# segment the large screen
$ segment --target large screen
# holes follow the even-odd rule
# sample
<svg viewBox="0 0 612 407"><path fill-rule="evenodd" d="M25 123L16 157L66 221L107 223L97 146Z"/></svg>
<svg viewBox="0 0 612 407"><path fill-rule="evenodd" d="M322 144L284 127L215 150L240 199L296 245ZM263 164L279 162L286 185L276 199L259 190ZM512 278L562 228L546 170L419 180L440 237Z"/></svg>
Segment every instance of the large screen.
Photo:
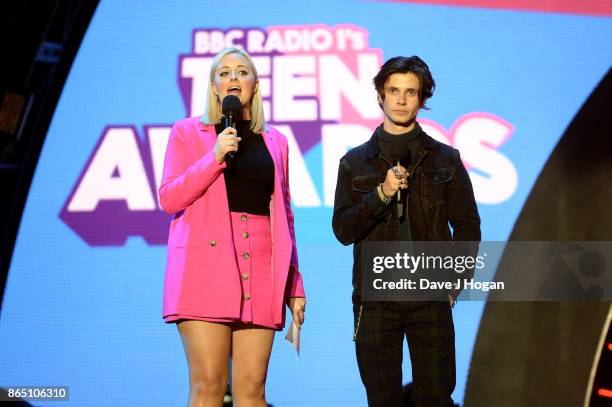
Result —
<svg viewBox="0 0 612 407"><path fill-rule="evenodd" d="M491 9L389 1L326 1L292 2L133 1L101 0L70 72L46 138L24 212L7 281L0 323L0 385L70 386L70 406L140 405L155 406L185 405L188 393L188 370L177 327L162 322L161 305L169 216L161 210L157 196L166 144L172 124L179 119L203 114L211 56L226 46L244 47L253 57L259 72L266 119L289 138L291 185L300 265L309 302L299 358L281 333L276 335L267 384L267 401L276 406L362 406L367 404L354 355L351 291L352 250L336 241L330 226L339 157L366 140L383 120L371 80L383 62L391 57L417 55L428 63L437 85L428 110L420 111L419 122L429 135L459 149L474 186L485 240L506 240L535 181L564 130L610 66L612 27L611 18L573 12ZM462 301L454 309L457 367L456 401L462 402L474 343L484 302ZM404 350L404 382L411 381L408 349Z"/></svg>

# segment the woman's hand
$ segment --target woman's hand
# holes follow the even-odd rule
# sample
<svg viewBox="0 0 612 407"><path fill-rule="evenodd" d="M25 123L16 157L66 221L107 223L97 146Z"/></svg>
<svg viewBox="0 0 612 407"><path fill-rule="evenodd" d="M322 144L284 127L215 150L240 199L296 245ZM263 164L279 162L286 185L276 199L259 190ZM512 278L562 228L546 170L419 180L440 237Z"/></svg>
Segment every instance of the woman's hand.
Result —
<svg viewBox="0 0 612 407"><path fill-rule="evenodd" d="M304 322L304 318L306 303L306 299L302 297L292 297L288 299L287 304L291 312L296 325L300 328Z"/></svg>
<svg viewBox="0 0 612 407"><path fill-rule="evenodd" d="M237 137L237 130L231 127L228 127L218 135L216 143L213 150L215 155L216 160L219 164L223 162L227 153L232 152L238 151L238 144L241 139L240 137Z"/></svg>

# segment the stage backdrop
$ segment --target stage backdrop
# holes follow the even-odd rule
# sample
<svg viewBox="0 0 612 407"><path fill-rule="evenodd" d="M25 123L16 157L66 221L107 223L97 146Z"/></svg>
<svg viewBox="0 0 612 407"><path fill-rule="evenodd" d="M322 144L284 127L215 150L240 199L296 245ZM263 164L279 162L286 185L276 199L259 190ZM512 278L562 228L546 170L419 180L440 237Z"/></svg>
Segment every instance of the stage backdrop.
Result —
<svg viewBox="0 0 612 407"><path fill-rule="evenodd" d="M202 114L211 56L226 45L242 46L253 55L259 72L267 119L290 139L291 184L301 267L308 295L308 310L299 360L280 334L276 336L267 389L269 402L277 406L360 406L366 403L355 360L352 338L351 279L352 250L337 243L330 226L338 159L350 148L366 141L382 118L371 81L382 62L396 55L418 55L428 63L438 85L427 111L422 111L419 122L430 135L459 149L473 182L482 220L484 240L505 240L534 182L563 131L610 66L612 27L610 17L573 14L571 0L561 14L545 11L487 9L393 2L310 1L307 7L291 2L234 2L224 8L220 2L101 1L72 68L48 134L26 206L8 278L0 323L0 386L33 385L70 385L70 406L138 405L167 406L185 405L188 389L186 362L176 327L161 322L161 300L169 216L161 212L157 196L167 139L174 120ZM469 363L482 309L483 302L460 302L455 309L457 368L456 401L462 401ZM405 383L411 380L408 355L405 351Z"/></svg>

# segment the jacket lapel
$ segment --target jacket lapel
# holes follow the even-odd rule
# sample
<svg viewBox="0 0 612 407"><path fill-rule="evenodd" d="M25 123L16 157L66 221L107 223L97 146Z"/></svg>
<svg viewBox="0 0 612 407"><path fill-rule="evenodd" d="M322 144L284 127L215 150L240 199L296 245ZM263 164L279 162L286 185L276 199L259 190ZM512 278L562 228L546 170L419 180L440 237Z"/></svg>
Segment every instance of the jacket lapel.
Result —
<svg viewBox="0 0 612 407"><path fill-rule="evenodd" d="M282 186L281 182L283 178L283 164L278 143L278 141L275 136L270 130L265 130L261 133L269 153L272 158L274 165L274 172L275 176L274 187L274 194L282 192Z"/></svg>

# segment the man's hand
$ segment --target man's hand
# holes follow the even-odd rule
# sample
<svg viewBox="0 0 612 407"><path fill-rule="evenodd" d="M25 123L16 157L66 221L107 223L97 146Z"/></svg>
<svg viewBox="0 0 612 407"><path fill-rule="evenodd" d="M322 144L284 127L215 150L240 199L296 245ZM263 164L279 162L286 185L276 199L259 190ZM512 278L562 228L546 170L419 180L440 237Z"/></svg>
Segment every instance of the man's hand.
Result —
<svg viewBox="0 0 612 407"><path fill-rule="evenodd" d="M405 167L400 165L396 165L388 170L386 176L385 180L382 187L384 193L387 197L391 197L395 195L399 189L404 189L408 188L408 180L409 174Z"/></svg>

